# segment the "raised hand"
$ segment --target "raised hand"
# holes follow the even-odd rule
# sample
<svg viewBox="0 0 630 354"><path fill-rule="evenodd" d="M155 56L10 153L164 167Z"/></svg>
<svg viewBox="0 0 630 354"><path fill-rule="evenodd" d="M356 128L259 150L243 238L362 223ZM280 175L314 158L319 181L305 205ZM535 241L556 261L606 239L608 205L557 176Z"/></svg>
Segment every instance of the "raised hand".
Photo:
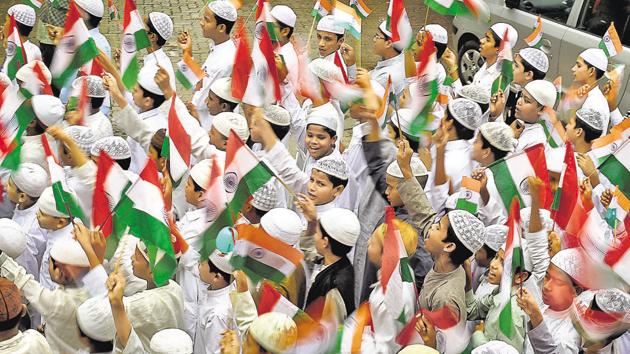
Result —
<svg viewBox="0 0 630 354"><path fill-rule="evenodd" d="M600 201L603 207L607 209L612 201L613 195L613 189L606 189L602 194L600 198Z"/></svg>
<svg viewBox="0 0 630 354"><path fill-rule="evenodd" d="M106 282L106 286L108 290L108 296L110 303L114 306L122 306L123 304L124 289L126 284L126 281L123 274L119 271L115 271L110 274Z"/></svg>
<svg viewBox="0 0 630 354"><path fill-rule="evenodd" d="M516 293L516 301L518 305L529 317L533 327L535 328L542 322L543 318L542 314L539 307L536 299L532 295L526 288L519 288Z"/></svg>
<svg viewBox="0 0 630 354"><path fill-rule="evenodd" d="M178 35L177 40L179 46L182 50L184 54L188 54L192 57L192 38L189 33L187 29Z"/></svg>
<svg viewBox="0 0 630 354"><path fill-rule="evenodd" d="M353 47L346 43L341 44L341 51L343 59L347 66L351 66L355 64L356 62L355 51Z"/></svg>
<svg viewBox="0 0 630 354"><path fill-rule="evenodd" d="M416 332L420 335L425 345L431 347L435 349L437 345L435 328L431 321L427 317L422 314L417 315L417 321L415 327Z"/></svg>
<svg viewBox="0 0 630 354"><path fill-rule="evenodd" d="M407 140L400 140L397 142L398 148L397 155L396 157L398 164L405 179L410 179L414 178L412 170L410 165L413 152Z"/></svg>
<svg viewBox="0 0 630 354"><path fill-rule="evenodd" d="M317 214L315 205L313 200L306 195L302 193L300 193L295 203L298 208L308 222L313 222L317 220Z"/></svg>

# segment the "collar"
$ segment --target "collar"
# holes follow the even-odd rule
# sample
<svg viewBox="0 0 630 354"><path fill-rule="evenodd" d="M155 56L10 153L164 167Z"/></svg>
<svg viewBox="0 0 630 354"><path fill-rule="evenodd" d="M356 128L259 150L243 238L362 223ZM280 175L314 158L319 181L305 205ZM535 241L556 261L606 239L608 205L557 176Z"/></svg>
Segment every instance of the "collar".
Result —
<svg viewBox="0 0 630 354"><path fill-rule="evenodd" d="M94 28L87 31L92 35L95 34L100 34L99 28L97 27Z"/></svg>
<svg viewBox="0 0 630 354"><path fill-rule="evenodd" d="M159 108L160 107L158 107L138 114L138 117L143 120L156 116L160 113Z"/></svg>
<svg viewBox="0 0 630 354"><path fill-rule="evenodd" d="M404 53L400 53L400 54L388 59L378 61L376 65L375 69L393 65L398 63L402 61Z"/></svg>
<svg viewBox="0 0 630 354"><path fill-rule="evenodd" d="M32 213L36 213L38 209L37 207L37 203L34 203L33 205L28 208L21 210L19 208L16 204L16 206L14 210L14 215L16 215L20 216Z"/></svg>
<svg viewBox="0 0 630 354"><path fill-rule="evenodd" d="M356 139L360 140L364 137L368 135L370 132L370 125L366 122L355 125L352 129L352 136L351 140L355 140Z"/></svg>
<svg viewBox="0 0 630 354"><path fill-rule="evenodd" d="M162 48L159 48L151 53L147 53L144 57L144 61L145 65L155 63L160 58L165 56L165 54Z"/></svg>
<svg viewBox="0 0 630 354"><path fill-rule="evenodd" d="M234 46L234 42L230 39L229 39L224 42L219 44L215 44L212 40L211 43L209 45L210 53L211 53L215 51L220 51L227 48L231 45Z"/></svg>
<svg viewBox="0 0 630 354"><path fill-rule="evenodd" d="M458 139L458 140L447 141L445 148L446 151L457 150L467 149L470 147L470 143L466 140L462 139Z"/></svg>
<svg viewBox="0 0 630 354"><path fill-rule="evenodd" d="M206 289L207 296L210 297L221 297L226 295L230 293L236 287L232 286L236 284L235 283L234 281L233 283L229 284L225 287L220 289L212 290ZM205 285L207 285L208 284L201 282Z"/></svg>
<svg viewBox="0 0 630 354"><path fill-rule="evenodd" d="M587 97L600 96L600 95L603 96L603 94L600 89L598 85L595 86L595 87L588 92Z"/></svg>
<svg viewBox="0 0 630 354"><path fill-rule="evenodd" d="M204 216L205 216L207 211L206 208L200 208L198 209L194 209L187 212L185 214L184 218L185 218L190 222L196 221L200 219L204 219L205 220Z"/></svg>
<svg viewBox="0 0 630 354"><path fill-rule="evenodd" d="M18 347L20 342L21 342L24 337L24 335L22 331L18 331L18 333L14 336L10 338L0 342L0 349L5 349Z"/></svg>
<svg viewBox="0 0 630 354"><path fill-rule="evenodd" d="M326 211L336 207L336 201L337 197L330 202L325 204L320 205L316 205L316 209L318 214L319 214Z"/></svg>
<svg viewBox="0 0 630 354"><path fill-rule="evenodd" d="M497 60L494 64L489 67L488 67L486 63L484 63L484 66L487 72L490 73L494 73L498 72L499 68L500 59L499 61L497 58Z"/></svg>

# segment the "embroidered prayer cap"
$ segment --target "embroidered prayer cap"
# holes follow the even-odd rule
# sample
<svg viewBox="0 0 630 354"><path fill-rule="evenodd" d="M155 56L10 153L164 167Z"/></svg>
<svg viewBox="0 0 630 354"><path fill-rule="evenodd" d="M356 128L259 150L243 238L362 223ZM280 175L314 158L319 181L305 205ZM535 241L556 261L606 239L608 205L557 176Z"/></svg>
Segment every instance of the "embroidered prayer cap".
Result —
<svg viewBox="0 0 630 354"><path fill-rule="evenodd" d="M64 212L64 214L56 209L56 203L52 188L53 187L49 186L44 189L39 198L36 204L39 211L46 215L54 217L62 218L66 218L70 217ZM73 193L72 190L68 192Z"/></svg>
<svg viewBox="0 0 630 354"><path fill-rule="evenodd" d="M23 253L26 247L26 236L21 226L16 222L10 219L2 218L0 221L0 250L5 253L11 258L15 259Z"/></svg>
<svg viewBox="0 0 630 354"><path fill-rule="evenodd" d="M479 104L469 99L463 98L458 98L450 101L448 104L448 110L450 115L461 124L465 127L471 130L475 130L482 124L482 112Z"/></svg>
<svg viewBox="0 0 630 354"><path fill-rule="evenodd" d="M507 225L494 224L496 225L490 225L485 228L486 238L485 244L491 249L496 252L497 252L505 242L507 237L508 229Z"/></svg>
<svg viewBox="0 0 630 354"><path fill-rule="evenodd" d="M328 235L337 241L344 245L353 247L355 245L360 233L361 225L356 215L350 210L342 208L332 208L322 213L319 217L319 221L321 226Z"/></svg>
<svg viewBox="0 0 630 354"><path fill-rule="evenodd" d="M452 210L447 213L450 226L452 227L456 235L465 247L473 253L477 252L483 245L485 241L485 228L482 222L472 214L463 210Z"/></svg>
<svg viewBox="0 0 630 354"><path fill-rule="evenodd" d="M22 297L19 288L11 281L4 277L0 277L0 321L3 322L13 319L20 315L22 308Z"/></svg>
<svg viewBox="0 0 630 354"><path fill-rule="evenodd" d="M551 218L551 212L546 209L539 209L539 213L542 223L542 224L547 231L552 231L554 222ZM521 226L522 230L527 231L529 230L529 226L531 214L531 207L526 207L520 210Z"/></svg>
<svg viewBox="0 0 630 354"><path fill-rule="evenodd" d="M472 350L471 354L517 354L519 353L517 349L503 341L496 340L492 340Z"/></svg>
<svg viewBox="0 0 630 354"><path fill-rule="evenodd" d="M78 326L85 335L91 339L103 342L110 341L114 339L116 331L110 304L106 297L102 296L98 296L96 297L92 297L83 302L77 309L76 316Z"/></svg>
<svg viewBox="0 0 630 354"><path fill-rule="evenodd" d="M155 76L158 70L159 69L157 65L146 65L139 71L138 78L138 84L145 90L153 94L163 96L164 94L162 90L159 87L155 80Z"/></svg>
<svg viewBox="0 0 630 354"><path fill-rule="evenodd" d="M56 241L51 248L50 253L51 258L60 263L81 267L89 267L90 265L87 255L80 244L75 239L69 238L63 238Z"/></svg>
<svg viewBox="0 0 630 354"><path fill-rule="evenodd" d="M577 248L570 248L559 251L555 256L551 258L551 263L560 269L564 272L578 284L582 285L581 280L585 277L581 276L585 273L585 264L586 260L582 252Z"/></svg>
<svg viewBox="0 0 630 354"><path fill-rule="evenodd" d="M603 118L600 112L589 108L581 108L576 111L576 118L587 125L595 130L600 131L604 130L604 123Z"/></svg>
<svg viewBox="0 0 630 354"><path fill-rule="evenodd" d="M104 13L104 5L102 0L75 0L76 5L88 13L96 17L102 18Z"/></svg>
<svg viewBox="0 0 630 354"><path fill-rule="evenodd" d="M414 345L409 345L404 348L400 351L399 350L398 354L438 354L440 353L436 350L432 348L425 345L417 344L412 344Z"/></svg>
<svg viewBox="0 0 630 354"><path fill-rule="evenodd" d="M507 29L508 35L508 40L512 49L517 44L518 38L518 32L514 27L509 24L503 23L496 23L489 28L502 40Z"/></svg>
<svg viewBox="0 0 630 354"><path fill-rule="evenodd" d="M546 54L541 50L537 48L530 47L526 47L517 52L522 59L541 72L547 73L549 68L549 60Z"/></svg>
<svg viewBox="0 0 630 354"><path fill-rule="evenodd" d="M31 7L27 5L21 4L17 4L12 6L7 10L7 14L14 17L15 21L21 24L31 27L35 26L36 19L36 15L35 10Z"/></svg>
<svg viewBox="0 0 630 354"><path fill-rule="evenodd" d="M544 80L534 80L525 85L524 89L541 105L548 107L553 107L556 101L557 95L557 90L554 84L548 81Z"/></svg>
<svg viewBox="0 0 630 354"><path fill-rule="evenodd" d="M268 312L257 317L251 324L249 328L249 332L257 343L267 351L276 354L288 352L295 346L298 338L298 330L295 322L286 314L278 312Z"/></svg>
<svg viewBox="0 0 630 354"><path fill-rule="evenodd" d="M442 26L438 24L427 24L427 25L421 28L420 31L425 31L430 32L435 43L448 44L448 33L446 29Z"/></svg>
<svg viewBox="0 0 630 354"><path fill-rule="evenodd" d="M316 58L309 63L308 67L310 72L316 76L320 79L329 82L343 82L343 78L342 74L341 69L337 66L331 61L321 58Z"/></svg>
<svg viewBox="0 0 630 354"><path fill-rule="evenodd" d="M574 325L580 334L587 340L591 342L596 342L605 340L610 337L626 332L630 327L630 302L629 295L626 293L617 289L603 289L601 290L588 290L584 291L575 298L570 309L570 314Z"/></svg>
<svg viewBox="0 0 630 354"><path fill-rule="evenodd" d="M183 330L175 328L167 328L159 331L152 336L150 343L150 352L156 354L193 354L193 342L189 335ZM222 1L214 1L217 2L224 2Z"/></svg>
<svg viewBox="0 0 630 354"><path fill-rule="evenodd" d="M39 64L39 68L40 67L46 79L48 84L50 84L52 77L51 73L46 65L42 61L38 60L32 60L23 66L19 68L16 74L16 79L25 82L31 82L35 80L39 83L39 80L34 72L35 65Z"/></svg>
<svg viewBox="0 0 630 354"><path fill-rule="evenodd" d="M312 168L322 172L330 176L333 176L339 179L344 180L348 180L348 173L347 166L345 162L342 158L338 158L329 156L318 159Z"/></svg>
<svg viewBox="0 0 630 354"><path fill-rule="evenodd" d="M94 75L88 75L79 77L72 82L73 91L80 94L84 79L87 83L87 96L94 98L104 98L107 96L107 92L103 84L102 78Z"/></svg>
<svg viewBox="0 0 630 354"><path fill-rule="evenodd" d="M212 159L205 159L197 162L190 170L190 176L193 181L200 187L205 190L208 187L210 179L210 175L212 164Z"/></svg>
<svg viewBox="0 0 630 354"><path fill-rule="evenodd" d="M130 148L126 140L119 136L110 136L99 139L92 146L90 153L93 156L99 156L101 151L106 152L112 159L117 160L125 159L131 157L131 153Z"/></svg>
<svg viewBox="0 0 630 354"><path fill-rule="evenodd" d="M65 109L63 104L59 98L49 95L36 95L31 98L33 110L38 120L46 126L51 126L57 123L63 119L65 113Z"/></svg>
<svg viewBox="0 0 630 354"><path fill-rule="evenodd" d="M456 89L456 93L459 97L466 98L477 103L486 105L490 104L490 91L484 87L474 84L468 84L470 85L465 85L460 88Z"/></svg>
<svg viewBox="0 0 630 354"><path fill-rule="evenodd" d="M256 190L253 194L252 206L259 210L264 211L269 211L277 206L277 191L275 185L275 181L276 180L272 179Z"/></svg>
<svg viewBox="0 0 630 354"><path fill-rule="evenodd" d="M272 8L270 12L271 16L279 22L287 26L291 27L295 27L296 21L296 15L294 11L288 6L284 5L277 5Z"/></svg>
<svg viewBox="0 0 630 354"><path fill-rule="evenodd" d="M589 48L580 53L579 56L588 64L602 71L606 72L608 65L608 59L605 53L602 49L596 48Z"/></svg>
<svg viewBox="0 0 630 354"><path fill-rule="evenodd" d="M242 141L246 141L249 137L249 129L246 118L238 113L230 112L222 112L215 116L212 122L212 126L221 134L226 137L229 137L230 133L230 130L234 130L239 137L240 137Z"/></svg>
<svg viewBox="0 0 630 354"><path fill-rule="evenodd" d="M282 126L289 126L291 122L291 117L288 111L284 108L278 105L267 105L263 107L264 111L264 118L269 122L275 125Z"/></svg>
<svg viewBox="0 0 630 354"><path fill-rule="evenodd" d="M494 147L499 150L504 151L510 152L514 150L515 142L513 131L510 126L509 126L503 122L486 122L479 127L479 130L485 140L486 140Z"/></svg>
<svg viewBox="0 0 630 354"><path fill-rule="evenodd" d="M428 175L428 171L418 156L414 154L411 159L410 164L411 169L414 176L416 177ZM396 160L395 160L391 163L390 163L386 171L387 174L393 177L399 178L403 178L402 172Z"/></svg>
<svg viewBox="0 0 630 354"><path fill-rule="evenodd" d="M230 263L231 253L223 253L218 250L214 250L209 256L209 260L220 270L225 273L230 274L235 270Z"/></svg>
<svg viewBox="0 0 630 354"><path fill-rule="evenodd" d="M210 89L214 94L223 99L229 102L235 103L239 103L239 100L232 96L231 89L232 81L230 77L221 78L217 79L211 84Z"/></svg>
<svg viewBox="0 0 630 354"><path fill-rule="evenodd" d="M64 128L64 132L73 140L86 155L89 155L92 147L98 138L92 129L88 127L79 125L72 125Z"/></svg>
<svg viewBox="0 0 630 354"><path fill-rule="evenodd" d="M260 225L267 234L287 244L292 246L298 243L302 230L302 224L299 216L292 210L284 208L275 208L268 211L260 220Z"/></svg>
<svg viewBox="0 0 630 354"><path fill-rule="evenodd" d="M36 198L40 196L45 188L50 184L50 177L44 168L37 164L29 162L24 162L19 165L18 170L11 172L11 179L16 186L20 191L25 193L32 198Z"/></svg>
<svg viewBox="0 0 630 354"><path fill-rule="evenodd" d="M237 11L235 7L228 1L211 1L207 6L215 15L226 20L231 22L235 22L237 18Z"/></svg>
<svg viewBox="0 0 630 354"><path fill-rule="evenodd" d="M328 32L341 35L344 35L346 29L341 25L340 21L337 20L334 15L326 15L319 20L317 26L317 31L321 31Z"/></svg>
<svg viewBox="0 0 630 354"><path fill-rule="evenodd" d="M158 33L164 40L168 40L172 36L173 30L173 22L169 15L161 12L151 12L148 16L152 25Z"/></svg>

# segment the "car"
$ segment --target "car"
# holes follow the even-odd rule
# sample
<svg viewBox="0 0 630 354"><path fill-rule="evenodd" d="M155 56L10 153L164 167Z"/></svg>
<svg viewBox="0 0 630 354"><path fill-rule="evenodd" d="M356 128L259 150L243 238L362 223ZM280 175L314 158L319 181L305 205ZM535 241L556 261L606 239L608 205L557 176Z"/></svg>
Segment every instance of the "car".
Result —
<svg viewBox="0 0 630 354"><path fill-rule="evenodd" d="M625 71L619 94L619 107L624 114L630 107L630 91L628 83L630 72L630 0L622 0L486 0L492 19L491 23L504 22L513 25L519 33L519 41L514 49L514 53L527 45L523 39L531 33L536 23L537 16L541 16L543 37L540 48L548 54L550 65L546 79L553 80L559 75L563 77L563 87L569 86L573 79L571 70L580 52L587 48L597 47L610 22L614 21L623 45L623 51L608 62L625 65L629 69ZM484 36L490 25L465 16L457 16L453 19L454 41L457 49L460 78L464 84L472 82L473 76L484 63L479 51L480 38ZM604 79L599 86L603 87Z"/></svg>

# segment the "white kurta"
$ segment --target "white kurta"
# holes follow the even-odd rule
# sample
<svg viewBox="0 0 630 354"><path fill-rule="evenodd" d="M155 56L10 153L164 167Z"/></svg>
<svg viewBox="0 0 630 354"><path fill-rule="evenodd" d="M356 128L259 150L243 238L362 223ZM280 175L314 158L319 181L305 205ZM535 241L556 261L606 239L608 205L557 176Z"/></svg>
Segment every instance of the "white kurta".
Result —
<svg viewBox="0 0 630 354"><path fill-rule="evenodd" d="M35 330L30 329L24 332L19 331L18 334L11 338L0 342L0 354L29 354L33 353L44 354L52 353L49 345L44 336Z"/></svg>
<svg viewBox="0 0 630 354"><path fill-rule="evenodd" d="M175 72L171 61L169 57L164 52L162 48L160 48L151 53L146 54L144 57L144 66L160 66L166 70L169 76L170 83L172 90L176 91L176 81Z"/></svg>
<svg viewBox="0 0 630 354"><path fill-rule="evenodd" d="M100 111L96 113L88 116L84 119L85 126L91 129L98 138L98 139L114 135L113 134L113 129L110 120Z"/></svg>
<svg viewBox="0 0 630 354"><path fill-rule="evenodd" d="M525 127L517 141L517 144L512 154L524 151L526 148L531 147L537 144L542 143L547 147L547 139L545 134L544 129L540 124L536 123L531 124L529 123L525 123Z"/></svg>
<svg viewBox="0 0 630 354"><path fill-rule="evenodd" d="M12 220L20 225L26 236L26 247L23 253L15 261L25 268L28 273L33 275L35 279L39 279L40 268L43 255L46 249L47 239L47 231L40 227L36 216L38 209L37 205L35 204L29 208L21 210L17 207L14 212Z"/></svg>
<svg viewBox="0 0 630 354"><path fill-rule="evenodd" d="M607 135L611 115L609 107L607 101L605 97L598 86L597 86L588 92L586 99L583 104L581 108L589 108L599 112L602 116L604 129L601 136Z"/></svg>
<svg viewBox="0 0 630 354"><path fill-rule="evenodd" d="M543 316L543 322L539 326L528 331L528 337L538 337L544 338L540 332L547 330L549 335L554 339L555 343L549 343L550 346L555 346L552 354L578 354L581 342L581 337L572 324L569 312L570 309L560 312L551 310L547 305L543 304L541 309ZM532 354L535 352L530 342L529 338L525 342L525 353Z"/></svg>
<svg viewBox="0 0 630 354"><path fill-rule="evenodd" d="M49 267L50 251L55 242L61 239L72 239L73 226L71 223L63 228L56 230L48 230L46 248L42 257L40 270L39 277L39 282L43 288L51 290L57 287L57 284L52 281L49 271Z"/></svg>
<svg viewBox="0 0 630 354"><path fill-rule="evenodd" d="M477 73L473 76L473 84L486 88L489 93L492 87L493 82L495 81L500 74L500 68L499 66L500 62L498 61L492 65L488 67L486 62L484 63Z"/></svg>
<svg viewBox="0 0 630 354"><path fill-rule="evenodd" d="M48 171L48 165L43 147L41 141L41 135L35 135L31 136L23 135L22 140L23 144L20 153L20 157L22 162L31 162L39 165L47 171ZM53 138L49 138L49 143L53 142ZM54 149L52 145L51 144L51 149Z"/></svg>
<svg viewBox="0 0 630 354"><path fill-rule="evenodd" d="M455 193L459 191L461 184L461 180L463 176L470 176L477 163L471 159L472 146L469 141L460 139L446 142L444 163L445 171L453 187L453 192ZM427 186L433 189L435 179L436 161L436 152L434 147L431 148L432 162L432 167L428 179Z"/></svg>
<svg viewBox="0 0 630 354"><path fill-rule="evenodd" d="M138 141L128 136L127 139L131 153L131 161L129 170L135 173L140 173L144 167L146 160L149 145L144 146ZM167 128L167 117L163 115L157 108L138 114L138 117L145 122L147 127L151 129L151 135L160 129ZM117 115L122 117L122 111ZM150 137L147 142L150 144ZM130 135L130 133L126 131L126 133Z"/></svg>
<svg viewBox="0 0 630 354"><path fill-rule="evenodd" d="M208 353L217 354L221 353L220 342L218 339L225 330L232 329L236 329L236 322L229 294L232 291L236 289L234 283L222 289L214 290L205 290L200 293L199 300L199 315L196 325L196 334L194 338L194 353Z"/></svg>
<svg viewBox="0 0 630 354"><path fill-rule="evenodd" d="M388 77L391 76L392 82L392 90L397 97L400 97L406 85L405 79L404 54L402 53L391 58L383 60L379 60L374 68L370 73L371 79L377 81L384 89L387 85Z"/></svg>
<svg viewBox="0 0 630 354"><path fill-rule="evenodd" d="M293 87L297 87L299 78L298 75L298 56L292 43L289 41L280 48L280 53L282 56L286 67L288 72L286 79L291 82Z"/></svg>

